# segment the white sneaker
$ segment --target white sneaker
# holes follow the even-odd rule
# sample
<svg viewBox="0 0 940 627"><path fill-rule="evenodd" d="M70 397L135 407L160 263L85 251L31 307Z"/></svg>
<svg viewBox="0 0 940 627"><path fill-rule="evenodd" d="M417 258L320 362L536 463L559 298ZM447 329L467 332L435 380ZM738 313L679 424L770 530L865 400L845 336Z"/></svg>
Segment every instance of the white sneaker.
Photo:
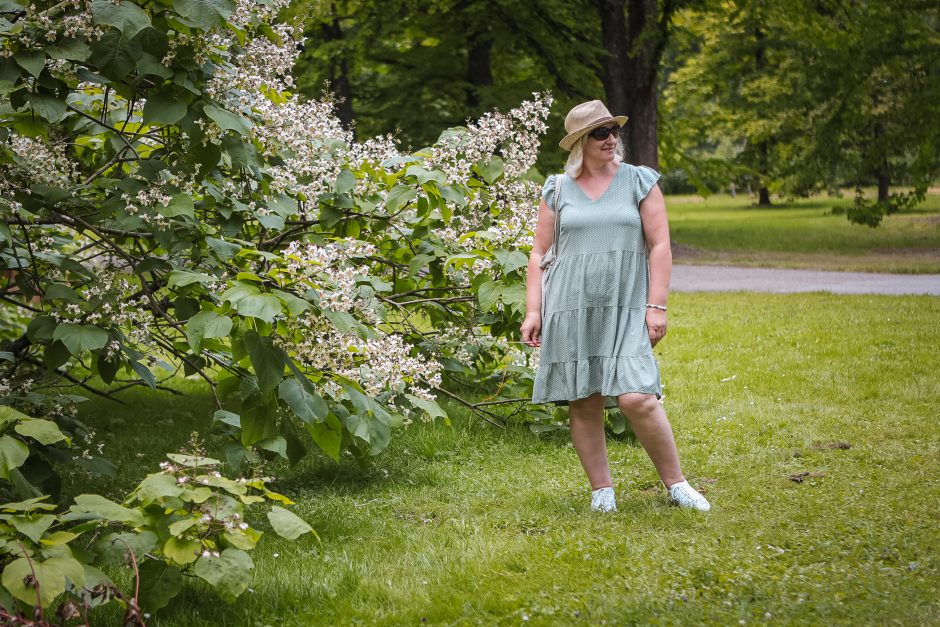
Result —
<svg viewBox="0 0 940 627"><path fill-rule="evenodd" d="M669 487L668 491L671 501L681 507L695 509L701 511L709 511L711 507L705 497L696 490L686 481L682 481Z"/></svg>
<svg viewBox="0 0 940 627"><path fill-rule="evenodd" d="M591 510L601 512L608 512L617 511L616 507L614 491L612 487L605 487L592 491Z"/></svg>

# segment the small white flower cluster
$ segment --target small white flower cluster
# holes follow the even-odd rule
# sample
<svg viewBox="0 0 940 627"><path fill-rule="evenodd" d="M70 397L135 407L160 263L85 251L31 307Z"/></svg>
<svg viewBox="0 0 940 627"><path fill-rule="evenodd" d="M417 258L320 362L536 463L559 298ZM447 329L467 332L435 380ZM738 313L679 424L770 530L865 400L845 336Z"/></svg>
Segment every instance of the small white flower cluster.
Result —
<svg viewBox="0 0 940 627"><path fill-rule="evenodd" d="M533 100L523 102L520 106L505 114L494 112L487 113L477 121L469 124L465 132L450 135L434 147L430 160L430 166L442 169L451 181L462 181L474 164L497 156L501 157L506 178L516 178L522 176L535 164L540 143L539 137L547 130L546 121L553 98L547 94L533 93Z"/></svg>
<svg viewBox="0 0 940 627"><path fill-rule="evenodd" d="M354 259L375 255L377 251L374 244L352 240L346 240L318 245L310 243L306 244L297 241L291 242L283 253L288 262L285 269L289 277L306 287L315 289L320 297L320 306L333 311L351 312L356 308L372 322L378 322L373 309L366 303L356 304L362 297L357 288L357 277L367 276L369 272L368 266L355 263Z"/></svg>
<svg viewBox="0 0 940 627"><path fill-rule="evenodd" d="M37 43L43 45L55 42L63 38L74 38L90 42L99 40L104 31L103 27L94 24L91 0L65 0L50 7L38 7L34 2L25 7L24 15L17 22L18 28L4 35L10 40L27 49ZM0 51L0 57L8 57L14 54L12 47L2 47Z"/></svg>
<svg viewBox="0 0 940 627"><path fill-rule="evenodd" d="M13 161L4 164L0 171L0 196L14 213L23 207L13 200L13 195L17 190L30 195L29 186L36 184L67 188L80 181L79 167L66 153L67 144L63 141L43 141L19 135L12 131L2 147L7 149L13 154Z"/></svg>

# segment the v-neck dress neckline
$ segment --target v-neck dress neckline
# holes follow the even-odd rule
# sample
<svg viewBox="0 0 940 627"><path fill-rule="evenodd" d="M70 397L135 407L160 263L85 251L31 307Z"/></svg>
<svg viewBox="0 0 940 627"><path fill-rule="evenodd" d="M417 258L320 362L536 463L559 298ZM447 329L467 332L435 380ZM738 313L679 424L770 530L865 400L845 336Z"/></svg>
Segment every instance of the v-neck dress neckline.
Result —
<svg viewBox="0 0 940 627"><path fill-rule="evenodd" d="M572 181L584 197L591 203L596 203L602 200L616 183L623 169L624 163L619 163L617 170L611 178L603 193L596 198L591 198L583 188L578 183L576 179L572 179Z"/></svg>

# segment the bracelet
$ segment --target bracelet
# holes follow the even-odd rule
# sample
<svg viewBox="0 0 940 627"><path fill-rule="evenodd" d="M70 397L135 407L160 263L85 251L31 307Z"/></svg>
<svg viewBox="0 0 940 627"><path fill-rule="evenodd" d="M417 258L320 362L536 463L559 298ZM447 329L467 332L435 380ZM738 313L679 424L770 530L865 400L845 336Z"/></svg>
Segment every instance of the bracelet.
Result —
<svg viewBox="0 0 940 627"><path fill-rule="evenodd" d="M656 309L665 312L667 311L667 307L663 305L662 305L647 303L645 308L652 309Z"/></svg>

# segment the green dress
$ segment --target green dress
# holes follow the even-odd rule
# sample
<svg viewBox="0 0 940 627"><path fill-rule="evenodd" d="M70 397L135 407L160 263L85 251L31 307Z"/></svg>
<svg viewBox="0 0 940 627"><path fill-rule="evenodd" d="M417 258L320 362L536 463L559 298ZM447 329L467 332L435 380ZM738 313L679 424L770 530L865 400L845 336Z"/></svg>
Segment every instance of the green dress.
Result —
<svg viewBox="0 0 940 627"><path fill-rule="evenodd" d="M662 396L659 369L652 350L645 321L649 282L647 251L638 206L661 176L649 167L622 164L602 196L592 201L570 177L565 177L558 198L560 209L560 231L556 261L550 266L542 307L541 348L533 392L532 402L562 404L600 392L603 396L614 397L631 391ZM553 175L545 183L542 195L551 210L557 177Z"/></svg>

